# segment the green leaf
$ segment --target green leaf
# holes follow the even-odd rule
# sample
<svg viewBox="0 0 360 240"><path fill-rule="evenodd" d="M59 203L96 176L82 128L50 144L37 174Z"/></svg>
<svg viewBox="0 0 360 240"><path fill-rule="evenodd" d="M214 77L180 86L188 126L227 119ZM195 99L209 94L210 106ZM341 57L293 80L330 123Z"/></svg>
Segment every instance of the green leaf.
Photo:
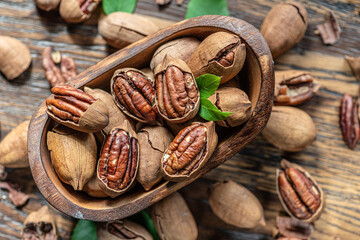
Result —
<svg viewBox="0 0 360 240"><path fill-rule="evenodd" d="M229 11L228 7L227 2L226 0L190 0L185 17L186 19L198 16L207 15L222 15L229 16Z"/></svg>
<svg viewBox="0 0 360 240"><path fill-rule="evenodd" d="M150 216L149 215L146 211L142 211L128 218L128 219L133 221L141 225L147 229L150 233L152 236L154 240L160 240L159 236L158 235L153 222Z"/></svg>
<svg viewBox="0 0 360 240"><path fill-rule="evenodd" d="M215 75L209 74L205 74L196 78L196 80L199 90L201 99L206 99L215 93L220 83L221 79L222 78Z"/></svg>
<svg viewBox="0 0 360 240"><path fill-rule="evenodd" d="M201 117L206 120L211 121L217 121L226 119L231 113L232 112L221 112L210 100L206 99L201 99L200 102L201 103L199 113L200 117Z"/></svg>
<svg viewBox="0 0 360 240"><path fill-rule="evenodd" d="M90 221L86 220L78 220L78 221L74 229L71 240L85 240L83 239L90 240L97 240L96 230L96 226L95 222Z"/></svg>
<svg viewBox="0 0 360 240"><path fill-rule="evenodd" d="M102 6L104 11L106 15L108 15L114 12L124 12L133 13L136 6L137 0L102 0Z"/></svg>

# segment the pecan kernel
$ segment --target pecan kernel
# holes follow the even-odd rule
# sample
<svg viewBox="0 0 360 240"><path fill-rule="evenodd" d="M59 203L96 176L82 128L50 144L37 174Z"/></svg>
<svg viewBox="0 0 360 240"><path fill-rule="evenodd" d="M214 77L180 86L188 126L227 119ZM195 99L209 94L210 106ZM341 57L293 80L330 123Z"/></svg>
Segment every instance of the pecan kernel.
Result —
<svg viewBox="0 0 360 240"><path fill-rule="evenodd" d="M100 158L98 172L99 170L99 176L102 182L106 184L109 188L117 191L127 189L134 179L136 171L138 155L138 146L137 139L131 137L129 133L125 131L118 128L114 128L110 133L103 147Z"/></svg>
<svg viewBox="0 0 360 240"><path fill-rule="evenodd" d="M114 75L113 89L116 97L117 102L130 113L130 114L143 121L150 122L156 121L157 117L157 110L154 103L154 90L151 81L147 78L145 74L138 72L134 70L128 70L124 69L126 70L121 70Z"/></svg>
<svg viewBox="0 0 360 240"><path fill-rule="evenodd" d="M46 104L49 111L51 112L57 117L63 120L68 120L78 123L79 119L93 102L94 103L96 101L93 97L78 89L68 86L64 85L62 86L52 87L51 91L54 95L54 99L50 98L46 99Z"/></svg>
<svg viewBox="0 0 360 240"><path fill-rule="evenodd" d="M358 101L348 94L345 94L342 99L341 102L340 108L339 117L340 126L343 138L345 142L349 147L349 148L354 149L356 146L360 138L360 130L358 114L358 107L359 109Z"/></svg>
<svg viewBox="0 0 360 240"><path fill-rule="evenodd" d="M174 174L178 173L183 174L187 174L191 172L193 168L195 168L203 156L206 145L207 135L207 128L199 124L194 124L180 131L173 141L169 146L163 158L163 165L166 171L170 174Z"/></svg>
<svg viewBox="0 0 360 240"><path fill-rule="evenodd" d="M311 179L306 176L303 172L294 168L290 167L283 170L281 170L278 177L278 181L280 193L283 200L289 210L296 218L301 219L307 219L317 212L318 209L320 208L321 200L320 192L318 188Z"/></svg>

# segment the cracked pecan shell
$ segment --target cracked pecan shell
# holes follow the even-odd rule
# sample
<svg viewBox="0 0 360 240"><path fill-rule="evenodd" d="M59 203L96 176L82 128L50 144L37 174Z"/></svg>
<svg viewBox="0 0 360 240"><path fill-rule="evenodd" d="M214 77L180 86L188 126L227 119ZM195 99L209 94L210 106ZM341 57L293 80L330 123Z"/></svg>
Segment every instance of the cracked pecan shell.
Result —
<svg viewBox="0 0 360 240"><path fill-rule="evenodd" d="M318 219L323 210L325 202L324 193L320 187L307 171L298 165L287 161L284 158L281 162L281 169L277 169L276 176L276 185L279 198L283 206L290 216L304 222L312 222Z"/></svg>
<svg viewBox="0 0 360 240"><path fill-rule="evenodd" d="M159 124L159 119L157 110L155 104L155 91L153 87L151 78L147 76L144 72L133 68L126 68L122 69L118 69L114 74L111 80L111 92L114 100L117 105L125 114L138 121L146 123Z"/></svg>
<svg viewBox="0 0 360 240"><path fill-rule="evenodd" d="M66 22L71 23L78 23L83 22L88 19L91 15L91 14L97 7L101 0L61 0L59 9L60 15Z"/></svg>
<svg viewBox="0 0 360 240"><path fill-rule="evenodd" d="M169 122L177 123L181 123L191 119L197 114L200 106L200 94L194 77L189 68L184 61L170 57L169 55L166 55L162 63L158 64L154 72L155 82L155 100L159 115Z"/></svg>
<svg viewBox="0 0 360 240"><path fill-rule="evenodd" d="M246 48L244 43L242 43L240 38L236 35L224 32L217 32L210 35L202 41L198 47L191 56L187 63L196 78L197 77L207 73L222 77L220 85L234 78L241 70L244 64L246 56Z"/></svg>
<svg viewBox="0 0 360 240"><path fill-rule="evenodd" d="M111 197L116 197L130 189L136 182L136 177L139 164L139 149L137 137L130 124L129 121L125 120L122 126L113 128L107 137L106 141L103 144L97 168L97 176L101 189Z"/></svg>
<svg viewBox="0 0 360 240"><path fill-rule="evenodd" d="M56 121L70 128L83 132L95 132L100 130L107 126L109 122L108 114L108 108L101 100L97 100L88 94L79 89L65 85L54 87L50 91L55 95L46 100L47 112L50 117Z"/></svg>
<svg viewBox="0 0 360 240"><path fill-rule="evenodd" d="M215 129L215 122L208 122L206 123L194 123L180 131L167 148L161 159L161 167L164 178L170 181L181 181L191 177L197 173L210 157L214 151L217 144L218 138Z"/></svg>

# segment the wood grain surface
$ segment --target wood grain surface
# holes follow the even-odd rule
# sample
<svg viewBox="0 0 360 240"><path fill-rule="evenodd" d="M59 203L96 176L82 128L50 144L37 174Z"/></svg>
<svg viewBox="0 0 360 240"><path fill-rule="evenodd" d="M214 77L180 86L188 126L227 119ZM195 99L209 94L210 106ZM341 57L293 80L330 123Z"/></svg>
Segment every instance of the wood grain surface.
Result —
<svg viewBox="0 0 360 240"><path fill-rule="evenodd" d="M309 103L299 106L313 117L317 130L317 139L313 145L298 153L288 153L280 151L269 144L262 136L258 136L253 142L228 161L181 191L185 197L194 215L199 227L199 239L270 239L276 215L286 213L281 206L275 191L275 170L279 165L280 160L284 157L301 165L308 170L322 187L326 195L326 206L320 219L314 223L313 239L360 239L360 172L359 161L360 145L354 150L348 149L342 139L338 122L338 111L341 97L343 93L357 94L359 86L344 59L344 54L356 56L360 56L360 0L321 0L311 2L302 0L309 13L309 25L304 38L298 45L275 61L275 68L280 70L293 69L310 71L323 85L320 91ZM75 59L79 73L96 63L116 49L107 46L97 31L97 22L100 12L83 24L69 25L64 22L56 11L47 13L37 9L32 0L1 0L0 5L0 34L16 37L30 47L32 58L32 66L22 76L10 83L0 74L0 112L1 138L23 120L29 119L38 106L51 92L41 65L41 51L46 46L52 46ZM236 228L224 223L211 212L207 199L209 186L216 181L231 179L244 185L256 195L264 207L267 224L266 228L258 228L247 230ZM33 183L29 170L12 170L8 173L14 181L19 182L25 192L31 193L30 203L18 210L6 200L7 194L0 190L0 194L5 196L0 203L0 239L19 239L22 222L28 213L40 207L44 202ZM263 19L272 6L283 1L273 0L268 1L262 0L228 0L231 15L243 19L259 28ZM180 7L173 3L161 9L154 4L154 0L139 0L135 12L174 21L182 20L185 16L187 1ZM342 31L340 40L333 46L325 46L314 32L317 24L325 20L328 10L332 10L338 18ZM71 229L71 220L65 218L65 225L60 230L63 238L69 238Z"/></svg>

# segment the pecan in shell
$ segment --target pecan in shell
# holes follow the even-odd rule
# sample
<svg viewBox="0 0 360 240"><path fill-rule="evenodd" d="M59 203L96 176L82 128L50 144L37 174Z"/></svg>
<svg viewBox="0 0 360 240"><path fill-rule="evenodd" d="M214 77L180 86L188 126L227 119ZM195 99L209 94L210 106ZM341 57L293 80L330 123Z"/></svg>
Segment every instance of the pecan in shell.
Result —
<svg viewBox="0 0 360 240"><path fill-rule="evenodd" d="M73 23L78 23L83 22L88 19L91 15L91 14L97 7L101 0L61 0L59 9L60 15L66 22Z"/></svg>
<svg viewBox="0 0 360 240"><path fill-rule="evenodd" d="M339 117L340 126L343 138L345 142L348 146L349 148L354 149L356 146L360 138L360 132L359 119L358 112L359 106L357 98L353 98L350 94L345 94L342 99L341 102L340 108Z"/></svg>
<svg viewBox="0 0 360 240"><path fill-rule="evenodd" d="M195 77L208 73L221 76L221 85L235 77L241 70L244 64L246 56L246 48L245 44L241 42L239 36L225 32L217 32L210 35L202 41L198 47L191 56L187 62Z"/></svg>
<svg viewBox="0 0 360 240"><path fill-rule="evenodd" d="M160 115L169 122L180 123L184 122L194 117L197 113L199 109L199 102L200 94L194 77L190 70L184 61L170 57L169 55L166 55L163 62L158 65L155 70L155 87L156 91L155 96L156 105Z"/></svg>
<svg viewBox="0 0 360 240"><path fill-rule="evenodd" d="M279 71L275 72L275 95L274 101L275 105L297 105L305 102L311 99L314 95L320 88L320 83L313 79L312 75L306 72L296 71Z"/></svg>
<svg viewBox="0 0 360 240"><path fill-rule="evenodd" d="M175 181L180 181L190 177L201 170L201 167L207 162L214 150L217 144L217 135L215 131L215 122L208 122L206 123L194 123L180 131L165 151L161 161L163 175L166 180Z"/></svg>
<svg viewBox="0 0 360 240"><path fill-rule="evenodd" d="M312 222L317 219L320 215L323 209L324 203L324 195L320 187L310 175L304 169L297 165L289 162L283 159L281 162L282 169L277 169L277 184L278 194L281 201L284 207L290 215L297 219L301 221L308 222Z"/></svg>
<svg viewBox="0 0 360 240"><path fill-rule="evenodd" d="M125 119L123 126L114 128L108 136L102 148L100 158L98 162L97 173L98 179L100 182L100 186L102 190L112 197L115 197L123 193L128 190L134 185L139 163L139 152L138 141L134 131L132 130L129 122Z"/></svg>
<svg viewBox="0 0 360 240"><path fill-rule="evenodd" d="M104 103L100 100L97 100L81 90L67 85L61 85L51 89L51 91L54 95L54 98L48 98L46 101L48 115L56 121L66 126L82 132L95 132L102 129L107 126L109 121L108 116L108 110Z"/></svg>
<svg viewBox="0 0 360 240"><path fill-rule="evenodd" d="M155 91L152 85L152 81L146 74L139 70L131 68L124 68L116 71L113 76L111 82L111 90L114 100L119 108L126 114L131 117L141 122L148 123L156 123L158 119L157 111L154 100Z"/></svg>
<svg viewBox="0 0 360 240"><path fill-rule="evenodd" d="M61 53L58 51L53 52L51 47L46 47L42 53L42 64L45 70L46 77L52 87L59 86L57 85L62 85L74 78L77 74L76 66L74 60L69 57L62 57Z"/></svg>

